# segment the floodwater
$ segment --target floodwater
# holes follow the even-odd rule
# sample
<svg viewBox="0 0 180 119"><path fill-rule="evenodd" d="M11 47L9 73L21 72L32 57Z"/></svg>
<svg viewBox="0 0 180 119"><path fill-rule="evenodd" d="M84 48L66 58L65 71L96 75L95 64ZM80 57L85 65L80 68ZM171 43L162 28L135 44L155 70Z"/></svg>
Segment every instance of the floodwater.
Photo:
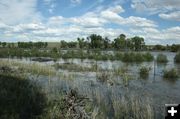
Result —
<svg viewBox="0 0 180 119"><path fill-rule="evenodd" d="M97 95L100 101L105 104L109 111L105 115L110 119L114 117L114 110L112 105L112 101L115 97L118 100L122 96L132 96L137 97L143 100L148 99L148 103L152 106L155 113L155 118L159 119L164 118L165 104L174 103L180 103L180 80L174 81L170 81L164 80L162 76L163 74L163 70L173 68L177 69L179 76L180 74L180 64L175 64L174 61L175 53L165 52L161 52L162 53L166 55L169 61L165 64L158 64L154 62L133 63L124 63L120 61L97 61L85 59L86 60L76 59L69 59L67 60L59 59L55 62L54 61L44 62L39 62L40 64L45 65L53 65L54 63L73 63L78 64L82 66L90 66L96 63L100 67L104 69L115 69L121 67L126 67L129 74L133 75L133 80L130 80L128 86L124 86L123 84L114 85L110 86L105 83L98 82L96 79L96 72L72 72L65 70L58 70L59 73L64 73L68 75L73 74L73 80L62 80L57 77L54 77L49 80L49 77L43 76L38 77L37 82L41 84L44 88L51 96L55 98L60 90L66 91L72 89L78 89L79 93L85 95L91 99L96 103L98 102L95 98ZM144 80L139 78L139 68L142 66L146 66L151 68L148 78ZM28 58L27 59L23 58L24 59L10 59L13 60L21 60L27 63L31 63L35 62ZM151 52L155 58L160 52ZM118 78L117 76L117 80L121 80Z"/></svg>

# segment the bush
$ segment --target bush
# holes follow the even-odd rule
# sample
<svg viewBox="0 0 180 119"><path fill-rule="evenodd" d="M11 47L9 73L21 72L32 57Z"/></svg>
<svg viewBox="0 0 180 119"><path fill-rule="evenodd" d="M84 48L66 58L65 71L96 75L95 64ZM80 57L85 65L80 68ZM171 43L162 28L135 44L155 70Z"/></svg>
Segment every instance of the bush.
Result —
<svg viewBox="0 0 180 119"><path fill-rule="evenodd" d="M168 61L167 56L163 54L158 54L156 61L160 63L167 63Z"/></svg>
<svg viewBox="0 0 180 119"><path fill-rule="evenodd" d="M180 52L178 53L177 53L174 59L174 60L176 63L180 63Z"/></svg>
<svg viewBox="0 0 180 119"><path fill-rule="evenodd" d="M164 73L163 77L167 79L177 79L178 77L178 75L177 70L176 70L173 68L169 70L165 70Z"/></svg>
<svg viewBox="0 0 180 119"><path fill-rule="evenodd" d="M150 68L145 67L141 67L139 70L140 77L144 79L146 79L149 75Z"/></svg>
<svg viewBox="0 0 180 119"><path fill-rule="evenodd" d="M144 57L146 61L153 61L154 59L153 55L150 53L148 52L144 54Z"/></svg>

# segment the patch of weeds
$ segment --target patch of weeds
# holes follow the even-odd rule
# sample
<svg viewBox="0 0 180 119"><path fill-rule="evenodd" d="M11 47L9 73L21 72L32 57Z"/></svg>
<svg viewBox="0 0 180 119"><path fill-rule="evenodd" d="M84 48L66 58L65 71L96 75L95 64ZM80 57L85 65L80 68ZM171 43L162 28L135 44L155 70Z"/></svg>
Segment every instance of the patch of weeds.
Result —
<svg viewBox="0 0 180 119"><path fill-rule="evenodd" d="M176 69L173 68L169 70L165 70L163 76L165 79L169 80L173 80L178 79L179 75L178 77L178 73Z"/></svg>
<svg viewBox="0 0 180 119"><path fill-rule="evenodd" d="M176 63L180 63L180 52L178 53L177 53L174 59L174 60Z"/></svg>
<svg viewBox="0 0 180 119"><path fill-rule="evenodd" d="M156 61L159 63L167 63L168 61L167 56L163 54L158 54Z"/></svg>
<svg viewBox="0 0 180 119"><path fill-rule="evenodd" d="M147 79L149 75L149 72L151 69L144 66L140 68L139 71L140 77L143 79Z"/></svg>

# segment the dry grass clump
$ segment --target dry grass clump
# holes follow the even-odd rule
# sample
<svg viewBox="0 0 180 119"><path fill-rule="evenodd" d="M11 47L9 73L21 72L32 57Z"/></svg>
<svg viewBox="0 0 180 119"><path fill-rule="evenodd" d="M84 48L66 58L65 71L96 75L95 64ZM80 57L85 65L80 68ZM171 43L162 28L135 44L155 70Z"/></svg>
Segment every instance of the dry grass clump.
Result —
<svg viewBox="0 0 180 119"><path fill-rule="evenodd" d="M152 119L154 118L154 114L153 109L149 103L150 102L146 99L147 100L142 100L138 98L133 96L129 97L121 96L123 97L118 97L117 99L116 95L114 98L112 98L113 107L115 112L115 117L113 118L118 119Z"/></svg>

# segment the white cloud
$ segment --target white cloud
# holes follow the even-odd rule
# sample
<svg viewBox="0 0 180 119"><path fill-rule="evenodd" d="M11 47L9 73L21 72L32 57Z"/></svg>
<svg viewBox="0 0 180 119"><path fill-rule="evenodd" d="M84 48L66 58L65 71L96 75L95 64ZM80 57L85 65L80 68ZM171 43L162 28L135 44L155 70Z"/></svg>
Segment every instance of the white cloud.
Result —
<svg viewBox="0 0 180 119"><path fill-rule="evenodd" d="M154 14L166 12L174 10L180 10L180 0L132 0L131 7L136 10L136 11L145 13L146 14Z"/></svg>
<svg viewBox="0 0 180 119"><path fill-rule="evenodd" d="M70 0L73 5L76 5L81 4L81 0Z"/></svg>
<svg viewBox="0 0 180 119"><path fill-rule="evenodd" d="M10 0L12 1L5 0L1 0L0 3L1 3L0 6L0 20L7 24L15 24L23 22L26 22L37 21L41 19L41 15L40 13L36 11L37 0L20 0L22 1L18 0Z"/></svg>
<svg viewBox="0 0 180 119"><path fill-rule="evenodd" d="M172 12L168 14L163 14L165 13L159 14L159 18L160 17L164 19L169 20L180 21L180 11L175 11L173 12Z"/></svg>
<svg viewBox="0 0 180 119"><path fill-rule="evenodd" d="M65 40L69 41L76 40L77 37L86 37L93 33L99 34L103 36L103 37L108 36L112 40L120 34L123 33L127 35L127 37L132 37L135 35L143 36L148 44L151 44L159 43L163 44L170 43L168 44L175 43L180 43L180 26L170 28L162 29L158 29L158 25L153 21L146 18L139 17L135 16L123 17L121 14L126 11L122 7L118 5L112 6L106 9L102 8L97 11L88 12L80 16L71 17L67 18L62 16L54 16L46 19L46 21L42 20L41 16L36 10L36 0L27 0L27 2L22 2L18 7L24 6L18 9L22 9L21 13L9 13L17 7L13 5L10 5L10 10L5 10L4 6L0 5L0 10L2 9L0 16L1 20L0 21L0 33L3 33L0 37L0 41L12 41L14 40L19 41L23 40L24 41L56 41ZM118 26L115 28L111 28L111 23ZM11 4L4 0L3 1L6 5ZM122 29L122 27L126 27L126 31ZM17 2L18 5L18 0L11 0ZM170 12L168 15L173 16ZM46 2L49 1L51 2L51 0L46 0ZM27 9L23 8L27 6ZM34 16L31 18L32 15L36 15ZM9 15L4 14L8 13Z"/></svg>
<svg viewBox="0 0 180 119"><path fill-rule="evenodd" d="M170 44L174 44L172 43L180 44L180 39L179 41L180 33L180 28L178 25L177 27L173 27L165 29L159 30L155 28L149 28L137 29L133 28L135 29L130 29L130 31L131 31L133 35L139 35L145 38L146 43L149 44L165 44L163 45Z"/></svg>
<svg viewBox="0 0 180 119"><path fill-rule="evenodd" d="M153 21L149 20L145 18L132 16L125 18L120 16L118 13L121 13L125 11L120 7L118 5L118 7L114 7L114 9L111 8L101 12L101 16L105 19L109 20L107 21L114 23L112 22L122 25L127 25L133 27L131 26L136 27L157 27L156 23ZM118 8L118 10L116 9Z"/></svg>
<svg viewBox="0 0 180 119"><path fill-rule="evenodd" d="M95 13L91 12L89 12L87 13L82 16L78 17L74 17L69 19L71 23L80 25L86 27L92 27L103 26L106 22L106 20L100 17Z"/></svg>

